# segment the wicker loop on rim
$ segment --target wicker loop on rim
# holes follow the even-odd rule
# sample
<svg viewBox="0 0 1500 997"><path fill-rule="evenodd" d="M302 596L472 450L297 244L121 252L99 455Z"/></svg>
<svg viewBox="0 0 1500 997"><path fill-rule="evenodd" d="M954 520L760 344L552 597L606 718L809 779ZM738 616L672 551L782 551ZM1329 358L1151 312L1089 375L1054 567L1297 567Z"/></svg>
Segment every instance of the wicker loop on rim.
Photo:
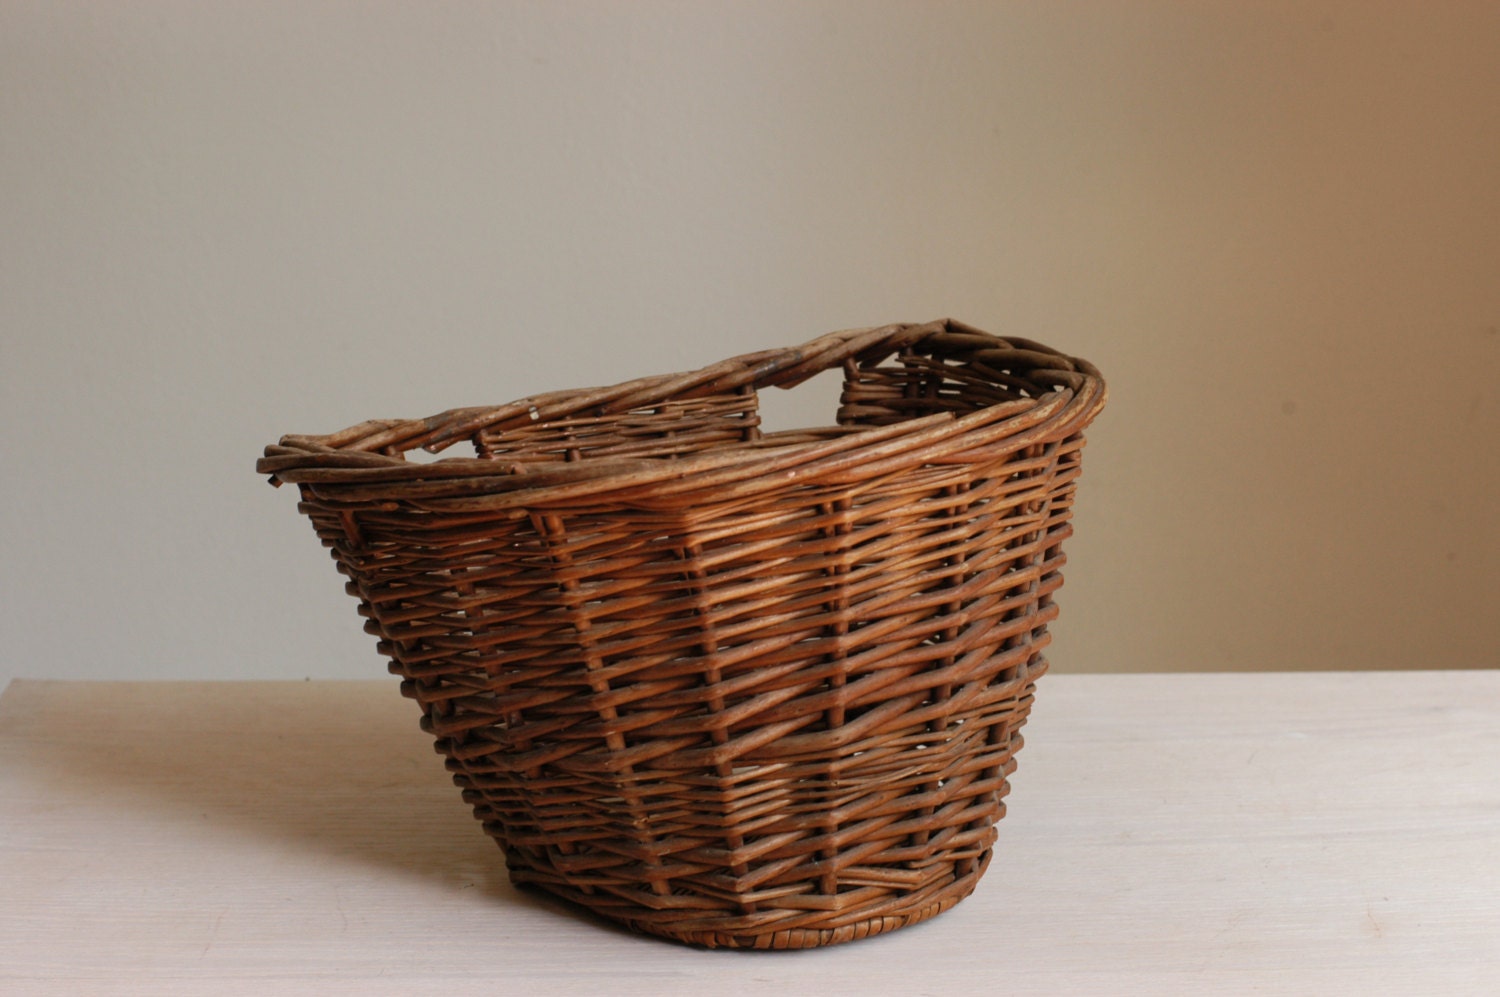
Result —
<svg viewBox="0 0 1500 997"><path fill-rule="evenodd" d="M348 579L348 588L479 820L503 848L512 876L643 931L702 945L790 948L845 942L929 918L969 894L987 865L1037 678L1043 673L1086 426L1105 404L1105 384L1094 366L1026 339L995 337L951 320L837 332L792 349L759 351L694 370L412 419L367 421L328 436L284 436L256 465L274 483L296 483L304 512ZM842 370L845 382L835 425L764 434L759 423L758 391L793 386L827 370ZM404 454L467 443L475 455L414 463Z"/></svg>

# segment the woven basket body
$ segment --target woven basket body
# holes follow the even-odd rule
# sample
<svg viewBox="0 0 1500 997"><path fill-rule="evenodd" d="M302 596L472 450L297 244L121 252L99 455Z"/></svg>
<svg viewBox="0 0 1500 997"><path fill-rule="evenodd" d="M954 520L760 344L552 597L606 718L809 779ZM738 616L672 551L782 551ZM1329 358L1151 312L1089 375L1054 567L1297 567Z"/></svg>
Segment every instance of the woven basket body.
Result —
<svg viewBox="0 0 1500 997"><path fill-rule="evenodd" d="M368 422L328 437L289 436L267 450L258 470L300 488L303 510L349 580L348 588L486 831L503 846L511 875L640 930L703 945L796 949L865 937L934 916L969 894L987 865L1055 609L1084 428L1104 404L1104 385L1094 367L1029 341L1002 340L949 321L831 334L797 349L762 352L695 371L407 421ZM762 435L756 392L795 384L828 368L846 378L836 427ZM407 451L472 445L473 456L416 463Z"/></svg>

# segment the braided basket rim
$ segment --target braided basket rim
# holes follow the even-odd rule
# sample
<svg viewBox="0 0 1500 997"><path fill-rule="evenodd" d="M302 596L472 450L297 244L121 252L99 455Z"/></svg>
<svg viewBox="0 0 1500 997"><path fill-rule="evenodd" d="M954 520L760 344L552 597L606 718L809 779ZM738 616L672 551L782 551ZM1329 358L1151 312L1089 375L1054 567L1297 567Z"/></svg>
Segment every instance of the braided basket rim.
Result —
<svg viewBox="0 0 1500 997"><path fill-rule="evenodd" d="M940 448L950 460L981 447L989 460L1046 438L1064 437L1087 426L1107 402L1107 385L1095 365L1027 338L996 336L952 319L832 332L794 347L743 354L685 373L652 375L603 387L566 390L525 397L500 406L454 408L425 418L369 420L327 435L288 434L265 449L256 469L274 484L295 483L343 501L420 500L426 507L451 511L511 509L553 500L598 499L609 493L668 495L733 485L741 495L780 485L789 476L831 482L862 480ZM780 445L751 441L672 459L594 457L535 470L480 456L457 456L422 462L407 461L405 453L418 448L435 454L482 431L498 431L585 414L602 417L671 400L770 387L790 388L841 364L889 356L909 347L941 351L976 348L1001 365L1023 365L1032 383L1051 385L1053 391L956 415L946 412L912 418L888 425L851 427L830 439Z"/></svg>

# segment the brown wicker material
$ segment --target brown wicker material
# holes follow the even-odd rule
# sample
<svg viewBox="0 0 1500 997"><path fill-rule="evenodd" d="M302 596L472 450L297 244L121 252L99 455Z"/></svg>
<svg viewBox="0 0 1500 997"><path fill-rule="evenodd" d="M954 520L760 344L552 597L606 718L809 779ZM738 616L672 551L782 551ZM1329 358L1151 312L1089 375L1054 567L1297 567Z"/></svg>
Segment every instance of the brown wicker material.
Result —
<svg viewBox="0 0 1500 997"><path fill-rule="evenodd" d="M1104 405L1105 387L1095 367L1024 339L999 339L950 320L830 334L798 348L750 354L694 371L405 421L368 422L328 436L289 436L266 450L258 470L301 488L301 508L336 559L362 612L485 830L503 846L511 875L642 931L709 946L804 948L862 938L932 917L969 894L986 867L1049 636L1085 427ZM845 380L836 426L762 435L756 393L841 367ZM469 442L476 456L410 463L404 452Z"/></svg>

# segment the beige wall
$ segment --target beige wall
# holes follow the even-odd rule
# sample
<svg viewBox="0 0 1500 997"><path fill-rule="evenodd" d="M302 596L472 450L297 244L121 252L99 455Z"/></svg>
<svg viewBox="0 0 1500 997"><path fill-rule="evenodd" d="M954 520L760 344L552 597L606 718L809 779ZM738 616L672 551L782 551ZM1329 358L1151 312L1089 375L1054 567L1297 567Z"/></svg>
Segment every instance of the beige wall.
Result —
<svg viewBox="0 0 1500 997"><path fill-rule="evenodd" d="M1034 336L1095 360L1112 380L1112 405L1092 435L1054 660L1059 670L1458 667L1500 665L1497 443L1500 402L1500 4L1476 3L879 3L121 4L0 1L0 552L0 676L374 676L384 672L288 491L271 492L250 471L260 447L278 435L688 366L841 327L951 314L996 331Z"/></svg>

